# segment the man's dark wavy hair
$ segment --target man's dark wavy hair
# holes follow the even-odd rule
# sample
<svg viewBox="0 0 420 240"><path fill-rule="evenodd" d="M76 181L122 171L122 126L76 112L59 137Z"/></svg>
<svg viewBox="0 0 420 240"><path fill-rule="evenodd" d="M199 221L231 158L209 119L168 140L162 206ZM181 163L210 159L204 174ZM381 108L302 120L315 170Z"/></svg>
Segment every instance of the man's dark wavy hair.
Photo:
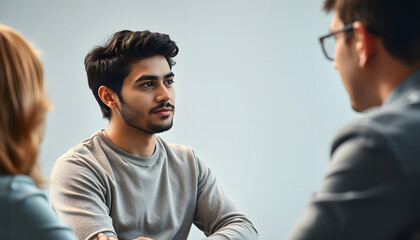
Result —
<svg viewBox="0 0 420 240"><path fill-rule="evenodd" d="M365 26L369 32L381 38L386 50L394 57L409 65L414 64L420 60L420 0L325 0L323 8L327 11L335 10L345 25L357 20L361 21Z"/></svg>
<svg viewBox="0 0 420 240"><path fill-rule="evenodd" d="M167 34L157 33L153 33L149 31L134 31L124 30L114 33L104 46L96 46L89 52L85 58L85 69L87 73L88 83L96 99L99 104L104 118L110 119L110 109L107 105L103 103L98 94L98 90L100 86L106 86L115 92L122 101L121 91L122 85L124 80L129 73L132 64L146 58L157 56L161 56L165 57L171 69L175 63L172 58L176 56L179 50L175 42L171 40Z"/></svg>

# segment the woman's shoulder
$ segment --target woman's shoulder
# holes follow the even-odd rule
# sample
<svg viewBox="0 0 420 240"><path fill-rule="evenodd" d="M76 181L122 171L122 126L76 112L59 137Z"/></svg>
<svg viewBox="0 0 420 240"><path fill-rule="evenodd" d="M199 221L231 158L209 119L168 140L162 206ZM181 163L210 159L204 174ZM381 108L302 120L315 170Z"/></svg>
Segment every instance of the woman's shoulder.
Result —
<svg viewBox="0 0 420 240"><path fill-rule="evenodd" d="M11 175L0 175L0 212L4 212L5 216L0 216L0 223L4 223L9 226L4 230L15 239L26 239L28 232L35 233L36 237L33 239L76 239L70 228L62 224L59 220L53 209L51 208L43 191L36 187L35 183L30 177L23 175L9 176Z"/></svg>
<svg viewBox="0 0 420 240"><path fill-rule="evenodd" d="M30 197L35 195L46 199L45 194L41 190L37 188L32 178L24 175L0 175L0 191L2 198L7 198L10 204L18 204Z"/></svg>

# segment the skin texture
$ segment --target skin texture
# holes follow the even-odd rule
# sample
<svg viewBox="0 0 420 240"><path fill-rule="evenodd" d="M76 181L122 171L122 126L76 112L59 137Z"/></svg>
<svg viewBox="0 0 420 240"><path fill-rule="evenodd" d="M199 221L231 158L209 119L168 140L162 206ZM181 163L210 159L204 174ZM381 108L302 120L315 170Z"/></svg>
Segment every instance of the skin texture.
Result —
<svg viewBox="0 0 420 240"><path fill-rule="evenodd" d="M121 92L122 99L118 98L117 94L105 86L101 86L98 91L99 95L104 103L111 108L111 116L110 121L105 131L107 135L115 145L124 150L135 155L148 157L152 155L154 151L156 138L154 133L165 131L170 129L173 123L175 99L175 91L173 87L173 75L166 60L162 55L141 60L136 63L132 64L130 73L124 80ZM167 104L162 109L160 104Z"/></svg>

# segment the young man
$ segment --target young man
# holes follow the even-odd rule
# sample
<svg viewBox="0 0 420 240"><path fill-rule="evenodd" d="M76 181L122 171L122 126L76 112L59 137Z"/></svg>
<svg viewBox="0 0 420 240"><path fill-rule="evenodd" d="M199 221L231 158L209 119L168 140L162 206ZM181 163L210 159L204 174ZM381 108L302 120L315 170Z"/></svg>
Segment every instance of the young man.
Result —
<svg viewBox="0 0 420 240"><path fill-rule="evenodd" d="M258 235L252 224L219 187L210 169L199 159L191 148L167 143L155 134L168 130L172 127L175 108L174 74L171 70L178 48L168 35L146 31L133 32L125 30L115 33L104 46L95 47L85 58L85 64L89 85L102 110L103 116L110 120L107 128L96 132L90 137L71 149L57 160L52 173L50 196L52 205L63 222L72 226L79 239L149 239L187 239L192 222L209 237L205 239L258 239Z"/></svg>
<svg viewBox="0 0 420 240"><path fill-rule="evenodd" d="M331 163L327 174L318 192L314 194L303 217L293 230L287 239L355 239L359 240L370 239L412 239L420 229L420 75L420 0L326 0L325 7L326 11L335 10L330 28L331 33L320 38L327 58L334 60L334 64L341 76L344 85L349 95L353 109L360 112L366 111L366 116L341 129L333 141L331 153Z"/></svg>

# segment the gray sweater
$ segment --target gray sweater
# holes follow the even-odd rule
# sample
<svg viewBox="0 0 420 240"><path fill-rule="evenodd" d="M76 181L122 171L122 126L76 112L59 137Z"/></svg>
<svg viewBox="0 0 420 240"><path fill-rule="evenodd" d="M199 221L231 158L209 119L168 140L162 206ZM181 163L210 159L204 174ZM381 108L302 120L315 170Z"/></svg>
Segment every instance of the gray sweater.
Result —
<svg viewBox="0 0 420 240"><path fill-rule="evenodd" d="M252 224L229 198L218 185L211 171L195 154L191 148L179 145L168 144L158 137L154 154L149 157L139 157L126 152L114 145L101 130L71 149L57 160L52 172L51 179L50 200L59 217L63 222L72 226L79 239L96 239L97 234L101 232L119 239L133 239L139 237L148 237L156 240L173 239L187 239L192 223L196 225L210 239L258 239L257 233Z"/></svg>

